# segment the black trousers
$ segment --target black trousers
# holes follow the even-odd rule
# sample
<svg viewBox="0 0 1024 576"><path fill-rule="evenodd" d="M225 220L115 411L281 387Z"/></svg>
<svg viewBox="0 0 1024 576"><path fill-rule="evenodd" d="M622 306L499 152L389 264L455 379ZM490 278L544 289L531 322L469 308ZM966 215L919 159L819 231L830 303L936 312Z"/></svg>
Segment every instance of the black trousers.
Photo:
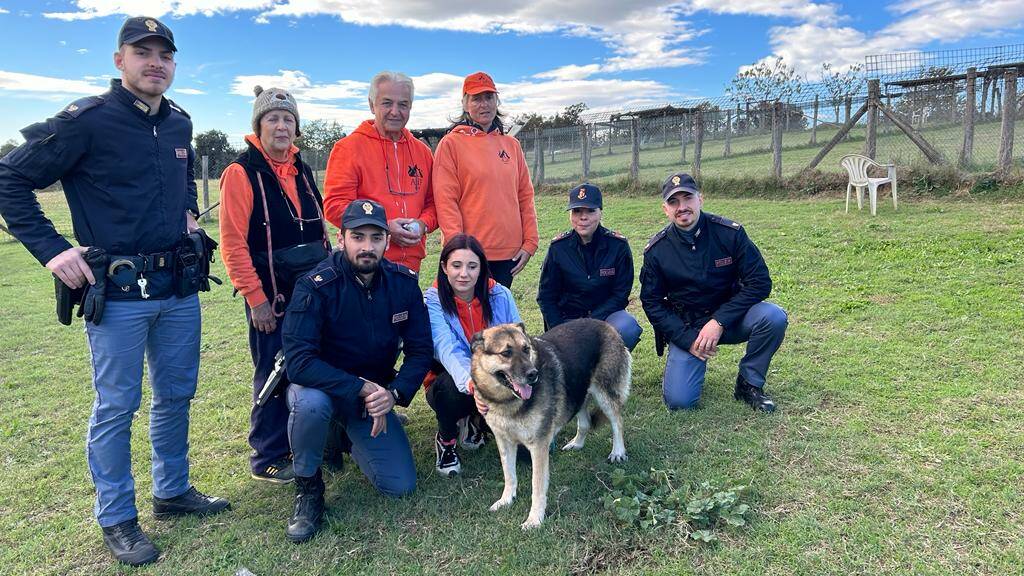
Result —
<svg viewBox="0 0 1024 576"><path fill-rule="evenodd" d="M519 263L510 259L508 260L489 260L488 265L491 276L498 283L510 289L514 278L511 272L512 268Z"/></svg>
<svg viewBox="0 0 1024 576"><path fill-rule="evenodd" d="M254 369L252 381L253 387L253 404L250 415L250 428L248 440L253 452L250 458L251 469L258 473L277 460L289 456L290 448L287 433L289 413L284 392L287 387L285 379L280 383L276 392L263 406L256 406L255 401L273 368L276 354L282 348L281 329L281 318L278 319L277 329L269 334L258 331L252 325L250 307L246 304L245 309L249 330L249 343Z"/></svg>
<svg viewBox="0 0 1024 576"><path fill-rule="evenodd" d="M462 393L456 386L450 374L446 371L441 371L426 393L426 399L429 406L435 411L438 424L439 435L444 442L456 439L458 435L458 428L457 421L468 416L475 416L479 417L474 400L472 395Z"/></svg>

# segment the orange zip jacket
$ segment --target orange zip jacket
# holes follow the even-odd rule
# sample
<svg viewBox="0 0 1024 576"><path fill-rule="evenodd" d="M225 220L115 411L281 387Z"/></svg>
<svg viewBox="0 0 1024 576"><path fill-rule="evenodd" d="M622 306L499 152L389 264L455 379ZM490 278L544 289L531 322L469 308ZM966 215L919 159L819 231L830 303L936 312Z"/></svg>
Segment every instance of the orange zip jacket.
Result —
<svg viewBox="0 0 1024 576"><path fill-rule="evenodd" d="M261 282L255 270L247 241L254 196L252 187L243 167L232 162L225 168L220 181L221 199L220 212L221 256L232 284L243 296L251 309L267 301ZM295 178L299 171L294 164L297 147L292 146L284 163L275 161L266 154L256 134L249 134L244 139L260 151L277 176L283 191L301 219L302 215Z"/></svg>
<svg viewBox="0 0 1024 576"><path fill-rule="evenodd" d="M340 140L334 145L328 161L324 185L324 210L326 219L340 228L342 214L347 206L357 198L374 200L384 206L388 221L398 218L415 218L423 221L427 228L419 245L403 247L392 241L384 257L418 271L425 255L426 233L438 228L431 182L432 158L430 148L418 140L406 128L397 143L380 135L373 120L366 120L348 136Z"/></svg>
<svg viewBox="0 0 1024 576"><path fill-rule="evenodd" d="M461 232L475 236L481 243L489 260L510 260L522 249L533 255L537 251L539 239L534 201L534 192L525 158L518 141L495 130L488 133L473 126L458 125L440 141L435 156L433 188L439 225L446 240Z"/></svg>

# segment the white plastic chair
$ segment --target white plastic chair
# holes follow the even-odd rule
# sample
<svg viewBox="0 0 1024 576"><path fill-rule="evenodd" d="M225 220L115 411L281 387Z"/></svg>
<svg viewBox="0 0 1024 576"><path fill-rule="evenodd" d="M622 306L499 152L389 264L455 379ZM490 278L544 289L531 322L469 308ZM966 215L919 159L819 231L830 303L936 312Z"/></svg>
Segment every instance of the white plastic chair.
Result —
<svg viewBox="0 0 1024 576"><path fill-rule="evenodd" d="M868 189L871 216L876 215L877 201L877 190L879 186L888 183L891 187L894 209L898 209L897 198L897 191L896 168L894 164L883 165L866 156L855 154L851 154L841 157L841 165L847 172L849 176L846 197L846 213L849 209L851 189L857 188L857 202L858 210L862 209L862 196L864 188ZM870 177L867 172L868 167L887 168L887 177L881 178Z"/></svg>

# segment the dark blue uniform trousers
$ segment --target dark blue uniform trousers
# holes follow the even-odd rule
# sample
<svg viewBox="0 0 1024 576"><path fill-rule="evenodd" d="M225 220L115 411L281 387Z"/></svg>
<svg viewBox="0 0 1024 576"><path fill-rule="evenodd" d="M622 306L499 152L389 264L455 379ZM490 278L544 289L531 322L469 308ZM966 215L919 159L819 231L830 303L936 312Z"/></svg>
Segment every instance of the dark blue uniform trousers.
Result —
<svg viewBox="0 0 1024 576"><path fill-rule="evenodd" d="M361 399L354 402L336 400L321 390L291 383L286 391L290 416L288 422L288 434L292 449L295 475L306 477L313 476L322 463L324 449L332 418L340 420L351 442L351 455L363 473L378 490L387 496L398 497L410 494L415 490L416 472L410 444L400 421L393 410L387 414L387 431L371 439L372 419L364 416L364 405Z"/></svg>
<svg viewBox="0 0 1024 576"><path fill-rule="evenodd" d="M276 330L269 334L258 331L252 325L250 307L246 304L245 311L249 329L249 346L254 367L253 382L253 404L250 415L250 428L248 440L253 452L250 458L250 465L253 472L261 472L272 463L288 456L290 452L287 431L289 413L284 392L287 382L279 383L278 392L262 406L256 406L255 401L273 368L276 354L282 347L280 318Z"/></svg>
<svg viewBox="0 0 1024 576"><path fill-rule="evenodd" d="M778 306L769 302L761 302L751 307L738 325L724 332L719 344L735 344L747 342L746 353L739 363L739 374L750 384L757 387L764 387L771 359L783 341L788 323L787 314ZM663 382L664 400L669 409L683 409L695 407L700 399L705 378L706 362L670 343Z"/></svg>
<svg viewBox="0 0 1024 576"><path fill-rule="evenodd" d="M635 317L625 310L621 310L613 313L604 320L613 327L619 334L622 338L627 349L632 351L639 342L643 329L638 323Z"/></svg>

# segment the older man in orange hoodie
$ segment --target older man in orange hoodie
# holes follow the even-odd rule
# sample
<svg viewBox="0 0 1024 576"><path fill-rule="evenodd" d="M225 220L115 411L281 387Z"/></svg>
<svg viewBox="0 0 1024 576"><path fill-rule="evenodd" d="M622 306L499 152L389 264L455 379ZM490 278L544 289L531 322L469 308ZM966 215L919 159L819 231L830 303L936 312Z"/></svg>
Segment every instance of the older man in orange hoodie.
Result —
<svg viewBox="0 0 1024 576"><path fill-rule="evenodd" d="M404 74L388 71L377 74L371 81L368 102L375 119L365 121L348 136L338 141L332 149L326 170L324 208L326 218L338 227L346 207L355 199L372 199L385 207L391 240L384 257L419 272L420 263L425 256L426 234L438 228L431 183L432 155L429 147L418 140L405 127L408 122L414 94L413 81Z"/></svg>

